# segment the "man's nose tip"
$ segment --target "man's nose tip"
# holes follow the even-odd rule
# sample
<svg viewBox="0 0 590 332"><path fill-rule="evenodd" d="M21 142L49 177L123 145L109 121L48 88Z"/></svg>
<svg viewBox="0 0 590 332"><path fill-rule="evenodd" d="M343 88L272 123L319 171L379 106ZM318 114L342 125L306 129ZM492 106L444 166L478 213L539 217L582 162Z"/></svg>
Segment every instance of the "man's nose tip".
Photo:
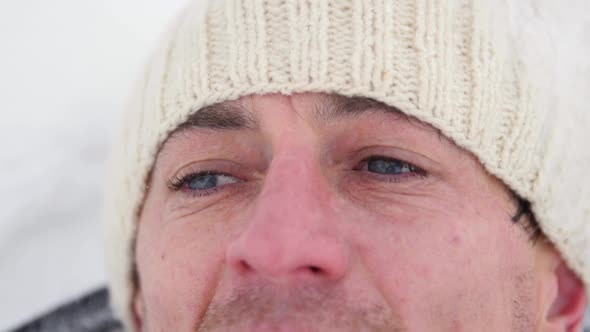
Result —
<svg viewBox="0 0 590 332"><path fill-rule="evenodd" d="M231 246L226 254L229 267L243 277L250 278L262 278L277 283L309 281L335 281L341 279L346 273L348 262L345 249L339 241L332 241L328 242L324 239L322 244L311 245L281 242L278 238L278 242L262 241L250 242L243 238Z"/></svg>

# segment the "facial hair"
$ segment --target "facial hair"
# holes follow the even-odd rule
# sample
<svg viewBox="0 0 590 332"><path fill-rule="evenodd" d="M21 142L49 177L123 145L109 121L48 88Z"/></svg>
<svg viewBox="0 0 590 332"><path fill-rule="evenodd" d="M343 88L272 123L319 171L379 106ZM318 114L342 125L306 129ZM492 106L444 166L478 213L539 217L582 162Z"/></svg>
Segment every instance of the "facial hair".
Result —
<svg viewBox="0 0 590 332"><path fill-rule="evenodd" d="M198 332L231 331L252 330L279 331L365 331L369 332L378 331L405 331L398 319L384 305L352 298L341 291L331 288L302 287L288 291L271 287L251 287L237 290L224 300L214 300L208 308L196 330Z"/></svg>

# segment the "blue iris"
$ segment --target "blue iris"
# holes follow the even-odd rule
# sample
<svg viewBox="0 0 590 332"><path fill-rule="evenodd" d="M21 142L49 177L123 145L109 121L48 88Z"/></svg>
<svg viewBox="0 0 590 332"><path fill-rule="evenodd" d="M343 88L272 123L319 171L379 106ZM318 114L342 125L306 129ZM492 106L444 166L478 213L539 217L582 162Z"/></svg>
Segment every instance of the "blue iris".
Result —
<svg viewBox="0 0 590 332"><path fill-rule="evenodd" d="M204 190L216 187L218 184L218 176L220 175L214 174L203 174L193 177L188 183L188 188L192 190Z"/></svg>
<svg viewBox="0 0 590 332"><path fill-rule="evenodd" d="M367 163L367 167L368 171L375 173L382 174L399 174L411 172L415 172L415 167L405 162L397 160L392 159L378 158L372 158Z"/></svg>

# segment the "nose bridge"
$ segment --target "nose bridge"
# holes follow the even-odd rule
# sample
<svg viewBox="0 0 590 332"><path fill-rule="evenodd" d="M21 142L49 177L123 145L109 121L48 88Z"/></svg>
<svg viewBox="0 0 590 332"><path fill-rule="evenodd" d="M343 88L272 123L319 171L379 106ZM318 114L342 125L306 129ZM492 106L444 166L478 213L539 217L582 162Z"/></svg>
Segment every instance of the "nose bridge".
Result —
<svg viewBox="0 0 590 332"><path fill-rule="evenodd" d="M319 163L304 153L284 155L274 162L268 174L262 191L257 202L253 220L267 230L274 230L274 237L282 232L290 233L285 240L302 241L297 236L302 236L306 238L324 236L337 233L335 217L332 209L330 189L328 184L322 173Z"/></svg>
<svg viewBox="0 0 590 332"><path fill-rule="evenodd" d="M284 156L274 162L267 176L263 190L260 196L260 202L275 202L283 214L287 212L294 213L311 214L324 212L328 213L331 206L327 204L330 200L329 193L329 189L325 179L322 174L320 166L313 159L300 152L301 153ZM307 219L299 221L309 221Z"/></svg>
<svg viewBox="0 0 590 332"><path fill-rule="evenodd" d="M312 276L317 279L339 279L346 269L347 261L346 249L341 235L338 230L336 217L331 206L330 190L319 165L306 155L290 154L276 158L269 168L262 190L257 198L251 218L243 232L230 247L228 251L228 262L243 275L248 274L275 280L288 280L299 279L303 276Z"/></svg>

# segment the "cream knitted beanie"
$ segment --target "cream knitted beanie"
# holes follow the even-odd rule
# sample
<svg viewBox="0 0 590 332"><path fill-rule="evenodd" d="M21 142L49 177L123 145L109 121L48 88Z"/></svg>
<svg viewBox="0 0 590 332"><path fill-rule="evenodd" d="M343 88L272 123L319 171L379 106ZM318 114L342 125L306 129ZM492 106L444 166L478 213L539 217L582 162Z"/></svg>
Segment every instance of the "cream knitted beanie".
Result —
<svg viewBox="0 0 590 332"><path fill-rule="evenodd" d="M108 189L106 226L112 302L117 313L129 324L133 285L132 274L134 236L137 218L146 191L146 181L160 145L170 133L192 113L207 105L251 94L311 92L337 93L342 95L369 97L395 107L438 128L442 133L477 156L485 168L530 202L543 231L554 243L574 271L590 285L590 182L590 154L574 142L589 138L572 121L558 129L556 118L566 117L541 102L525 79L524 67L517 61L502 25L496 23L496 10L486 7L486 0L215 0L208 3L196 2L187 7L164 38L139 85L137 93L132 100L124 133L114 154L112 186ZM494 8L503 1L493 0Z"/></svg>

